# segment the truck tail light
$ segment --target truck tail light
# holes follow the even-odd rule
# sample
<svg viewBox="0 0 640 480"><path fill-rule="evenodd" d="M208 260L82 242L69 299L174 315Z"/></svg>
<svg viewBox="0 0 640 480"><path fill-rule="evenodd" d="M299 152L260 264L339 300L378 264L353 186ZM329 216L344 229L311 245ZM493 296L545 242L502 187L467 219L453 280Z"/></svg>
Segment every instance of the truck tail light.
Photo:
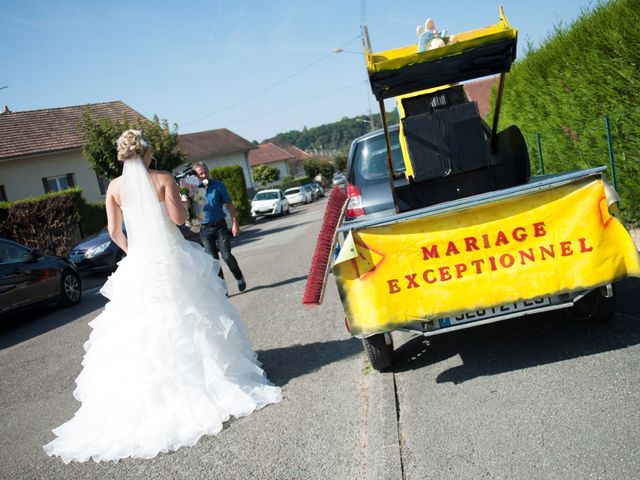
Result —
<svg viewBox="0 0 640 480"><path fill-rule="evenodd" d="M361 189L347 182L347 194L348 200L346 216L352 218L364 215L366 214L363 204L361 194Z"/></svg>

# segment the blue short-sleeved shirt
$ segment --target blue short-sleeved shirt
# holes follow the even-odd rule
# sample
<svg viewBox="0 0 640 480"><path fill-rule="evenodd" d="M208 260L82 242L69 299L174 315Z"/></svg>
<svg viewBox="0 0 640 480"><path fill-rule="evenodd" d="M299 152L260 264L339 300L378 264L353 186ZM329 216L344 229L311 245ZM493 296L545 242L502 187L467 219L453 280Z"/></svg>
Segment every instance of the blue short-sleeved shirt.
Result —
<svg viewBox="0 0 640 480"><path fill-rule="evenodd" d="M205 224L217 222L225 219L225 215L222 208L224 204L231 203L231 199L223 183L209 178L205 197L208 203L204 206L203 210L205 218L201 223Z"/></svg>

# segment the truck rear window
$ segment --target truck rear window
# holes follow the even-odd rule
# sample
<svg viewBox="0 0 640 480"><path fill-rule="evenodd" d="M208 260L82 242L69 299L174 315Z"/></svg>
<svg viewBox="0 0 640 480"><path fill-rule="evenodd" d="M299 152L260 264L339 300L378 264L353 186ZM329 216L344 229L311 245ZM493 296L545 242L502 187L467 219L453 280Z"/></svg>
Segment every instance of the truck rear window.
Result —
<svg viewBox="0 0 640 480"><path fill-rule="evenodd" d="M386 163L387 153L386 143L384 133L364 140L356 145L351 168L354 185L360 185L388 181L388 176ZM398 130L390 132L390 137L392 149L392 161L394 169L394 176L397 177L404 174L405 169L398 137Z"/></svg>

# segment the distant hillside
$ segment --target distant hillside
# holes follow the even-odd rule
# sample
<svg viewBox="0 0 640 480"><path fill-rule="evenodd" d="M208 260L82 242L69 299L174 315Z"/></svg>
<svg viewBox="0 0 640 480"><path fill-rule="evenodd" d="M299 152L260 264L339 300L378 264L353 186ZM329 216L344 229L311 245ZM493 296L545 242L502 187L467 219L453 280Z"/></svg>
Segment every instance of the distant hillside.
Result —
<svg viewBox="0 0 640 480"><path fill-rule="evenodd" d="M271 142L282 145L294 145L308 152L321 151L330 153L347 152L352 140L370 131L370 119L368 115L362 115L351 118L345 117L339 121L308 129L305 127L302 131L294 130L276 135L275 137L263 140L263 143ZM388 121L391 125L398 122L397 110L387 113ZM374 129L381 128L380 115L377 113L372 115Z"/></svg>

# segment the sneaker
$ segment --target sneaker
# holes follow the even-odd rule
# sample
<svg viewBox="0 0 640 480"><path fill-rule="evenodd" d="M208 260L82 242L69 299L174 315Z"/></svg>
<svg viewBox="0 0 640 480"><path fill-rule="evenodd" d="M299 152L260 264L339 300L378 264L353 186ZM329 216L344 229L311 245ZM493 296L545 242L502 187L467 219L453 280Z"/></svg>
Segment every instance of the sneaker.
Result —
<svg viewBox="0 0 640 480"><path fill-rule="evenodd" d="M240 278L242 279L238 280L238 288L240 292L243 292L246 288L246 283L244 279L245 278Z"/></svg>

